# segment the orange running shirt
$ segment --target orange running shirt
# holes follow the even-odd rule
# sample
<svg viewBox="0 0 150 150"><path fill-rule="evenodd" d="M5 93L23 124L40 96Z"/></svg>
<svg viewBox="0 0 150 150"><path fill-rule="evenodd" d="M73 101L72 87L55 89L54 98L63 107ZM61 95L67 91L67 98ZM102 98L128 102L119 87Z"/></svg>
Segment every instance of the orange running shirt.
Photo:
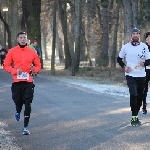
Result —
<svg viewBox="0 0 150 150"><path fill-rule="evenodd" d="M27 46L23 47L25 48L20 48L20 46L16 46L16 47L10 49L8 52L4 61L4 66L3 68L8 72L12 74L13 78L13 82L25 81L28 82L33 82L33 78L32 77L29 73L30 73L30 68L33 63L34 63L35 68L34 71L36 73L40 71L41 69L41 65L40 60L36 52L37 51L34 51ZM18 80L17 73L17 69L18 69L21 68L23 72L27 73L29 76L29 78L27 79L21 79L19 78ZM12 64L13 62L13 66Z"/></svg>

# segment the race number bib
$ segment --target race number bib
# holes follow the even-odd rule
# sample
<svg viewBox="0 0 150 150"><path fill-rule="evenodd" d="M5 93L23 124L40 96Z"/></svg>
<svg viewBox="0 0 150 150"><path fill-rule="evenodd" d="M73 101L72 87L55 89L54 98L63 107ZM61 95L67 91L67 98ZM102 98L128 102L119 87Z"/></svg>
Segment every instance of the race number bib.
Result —
<svg viewBox="0 0 150 150"><path fill-rule="evenodd" d="M17 79L20 79L29 80L29 74L27 72L23 72L19 75L17 75Z"/></svg>
<svg viewBox="0 0 150 150"><path fill-rule="evenodd" d="M141 71L142 70L142 66L139 65L141 64L131 64L131 69L134 71Z"/></svg>

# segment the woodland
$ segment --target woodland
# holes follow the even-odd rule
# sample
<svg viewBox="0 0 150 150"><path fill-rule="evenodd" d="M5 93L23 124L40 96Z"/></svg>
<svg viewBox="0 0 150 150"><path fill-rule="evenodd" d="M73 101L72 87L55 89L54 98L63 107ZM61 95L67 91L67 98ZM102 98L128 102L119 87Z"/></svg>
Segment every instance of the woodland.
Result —
<svg viewBox="0 0 150 150"><path fill-rule="evenodd" d="M124 44L130 41L132 28L137 27L141 32L141 41L145 42L145 37L144 39L145 32L149 31L150 21L150 0L0 0L0 45L4 45L7 50L16 45L16 36L18 32L23 31L27 32L28 37L31 41L36 39L42 50L42 55L41 62L48 60L50 61L51 74L55 76L55 70L56 62L64 65L64 69L68 69L73 76L79 71L80 67L85 67L97 69L102 68L111 68L116 69L118 66L116 59L121 48Z"/></svg>

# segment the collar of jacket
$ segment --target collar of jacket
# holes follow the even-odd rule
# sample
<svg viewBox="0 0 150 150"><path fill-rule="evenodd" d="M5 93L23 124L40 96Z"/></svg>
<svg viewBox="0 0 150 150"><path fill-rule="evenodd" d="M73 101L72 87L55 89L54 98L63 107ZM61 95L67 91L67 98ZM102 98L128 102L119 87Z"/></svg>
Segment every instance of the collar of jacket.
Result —
<svg viewBox="0 0 150 150"><path fill-rule="evenodd" d="M25 48L23 47L27 46L27 42L25 45L20 45L20 43L17 44L21 47L19 48Z"/></svg>
<svg viewBox="0 0 150 150"><path fill-rule="evenodd" d="M133 42L132 40L131 44L134 46L136 46L140 45L140 42Z"/></svg>

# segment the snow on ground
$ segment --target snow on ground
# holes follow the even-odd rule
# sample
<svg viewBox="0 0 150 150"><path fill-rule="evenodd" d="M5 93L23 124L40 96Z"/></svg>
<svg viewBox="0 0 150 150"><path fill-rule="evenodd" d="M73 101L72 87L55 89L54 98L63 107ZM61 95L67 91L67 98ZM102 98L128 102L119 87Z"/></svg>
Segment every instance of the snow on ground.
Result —
<svg viewBox="0 0 150 150"><path fill-rule="evenodd" d="M80 79L82 78L78 79L71 77L67 78L69 77L54 77L54 78L59 80L63 82L64 82L78 86L82 87L87 88L100 93L104 93L108 94L113 95L121 96L129 98L129 90L127 86L123 86L118 84L113 83L112 85L112 83L110 84L111 83L106 84L102 84L98 81L92 80ZM147 96L147 101L149 104L150 100L150 91Z"/></svg>

